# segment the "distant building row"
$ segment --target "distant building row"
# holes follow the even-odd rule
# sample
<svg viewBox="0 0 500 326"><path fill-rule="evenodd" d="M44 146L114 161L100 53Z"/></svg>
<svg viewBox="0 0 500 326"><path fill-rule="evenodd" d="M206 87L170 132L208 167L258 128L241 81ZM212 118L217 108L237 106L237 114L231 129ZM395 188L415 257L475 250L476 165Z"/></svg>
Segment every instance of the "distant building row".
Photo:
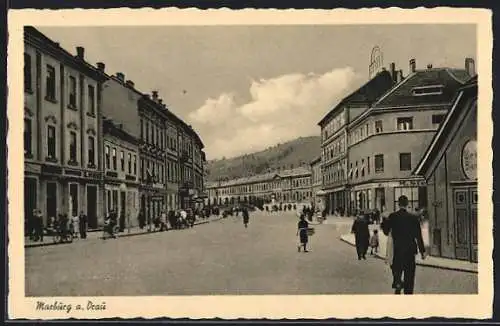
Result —
<svg viewBox="0 0 500 326"><path fill-rule="evenodd" d="M98 227L107 213L113 210L118 212L121 224L137 224L139 212L146 220L159 215L161 211L191 206L196 199L203 197L204 145L197 133L188 125L169 110L154 91L151 96L138 91L131 80L126 81L122 72L112 76L106 74L104 63L98 63L96 68L85 61L83 48L79 46L75 57L33 27L26 27L24 33L25 50L24 55L24 138L25 172L24 190L25 200L25 221L30 217L34 209L41 209L45 219L63 213L73 216L83 211L88 216L89 228Z"/></svg>
<svg viewBox="0 0 500 326"><path fill-rule="evenodd" d="M311 185L311 172L308 167L301 167L293 169L266 173L249 177L245 177L231 180L207 183L206 188L208 195L207 205L231 205L239 203L256 203L259 201L264 204L295 203L299 203L310 204L312 196Z"/></svg>

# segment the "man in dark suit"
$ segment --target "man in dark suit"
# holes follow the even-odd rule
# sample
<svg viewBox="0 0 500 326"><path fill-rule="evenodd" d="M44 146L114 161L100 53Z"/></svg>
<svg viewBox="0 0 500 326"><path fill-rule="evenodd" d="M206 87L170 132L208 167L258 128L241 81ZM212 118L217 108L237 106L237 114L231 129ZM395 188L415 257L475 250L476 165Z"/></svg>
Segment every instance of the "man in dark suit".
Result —
<svg viewBox="0 0 500 326"><path fill-rule="evenodd" d="M407 213L408 199L405 195L398 197L399 210L390 214L388 218L382 223L382 229L385 235L391 233L393 240L393 248L394 252L393 259L391 266L394 280L392 285L395 290L395 294L400 294L403 287L405 294L413 294L416 267L415 256L419 251L424 260L426 255L421 230L420 223L418 217L408 212ZM405 280L401 281L402 275Z"/></svg>

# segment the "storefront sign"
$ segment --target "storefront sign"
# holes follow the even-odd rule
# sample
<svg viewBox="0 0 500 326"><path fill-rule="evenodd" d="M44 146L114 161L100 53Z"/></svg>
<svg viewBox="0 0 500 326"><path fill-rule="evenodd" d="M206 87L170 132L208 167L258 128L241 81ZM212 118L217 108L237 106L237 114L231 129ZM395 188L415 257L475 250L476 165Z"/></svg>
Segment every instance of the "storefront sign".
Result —
<svg viewBox="0 0 500 326"><path fill-rule="evenodd" d="M69 169L65 169L65 175L77 176L81 176L81 171Z"/></svg>
<svg viewBox="0 0 500 326"><path fill-rule="evenodd" d="M43 172L41 173L56 174L62 174L62 168L58 166L44 165L41 170Z"/></svg>
<svg viewBox="0 0 500 326"><path fill-rule="evenodd" d="M28 163L25 163L25 172L35 173L39 173L41 172L41 168L40 165Z"/></svg>
<svg viewBox="0 0 500 326"><path fill-rule="evenodd" d="M469 140L463 148L461 158L463 171L467 179L472 180L477 180L477 144L475 140Z"/></svg>
<svg viewBox="0 0 500 326"><path fill-rule="evenodd" d="M99 172L92 172L86 171L84 174L85 177L90 178L99 179L101 177L101 173Z"/></svg>

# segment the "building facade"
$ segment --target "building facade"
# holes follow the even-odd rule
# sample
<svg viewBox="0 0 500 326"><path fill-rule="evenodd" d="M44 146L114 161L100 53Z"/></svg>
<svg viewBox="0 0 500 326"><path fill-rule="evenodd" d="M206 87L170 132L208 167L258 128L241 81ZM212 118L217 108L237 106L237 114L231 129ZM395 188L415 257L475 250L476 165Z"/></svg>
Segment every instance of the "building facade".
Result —
<svg viewBox="0 0 500 326"><path fill-rule="evenodd" d="M302 167L293 169L266 173L258 175L229 180L214 182L207 184L208 203L211 205L231 205L239 203L246 203L253 204L259 201L264 203L273 205L296 204L310 205L312 200L311 179L311 172L308 168Z"/></svg>
<svg viewBox="0 0 500 326"><path fill-rule="evenodd" d="M103 197L104 193L102 150L101 98L102 84L107 77L85 61L84 48L77 46L77 56L72 55L33 27L25 27L24 32L25 51L24 56L24 137L25 171L24 191L25 205L25 222L31 216L34 209L41 209L45 224L50 217L57 218L58 214L65 213L69 216L77 215L82 211L88 215L89 228L96 228L104 213Z"/></svg>
<svg viewBox="0 0 500 326"><path fill-rule="evenodd" d="M410 63L410 74L394 86L372 105L358 116L350 121L348 128L349 137L347 146L349 159L347 174L350 192L349 207L351 212L367 211L377 208L383 213L391 212L397 209L397 200L400 195L405 195L410 199L409 208L414 209L427 206L427 187L423 178L411 173L421 158L451 106L455 92L469 77L465 69L434 68L430 66L423 70L416 70L414 58Z"/></svg>
<svg viewBox="0 0 500 326"><path fill-rule="evenodd" d="M466 260L474 262L478 262L478 217L477 158L477 75L458 91L451 109L413 173L422 176L426 179L428 200L427 214L429 219L429 228L431 255L448 258Z"/></svg>
<svg viewBox="0 0 500 326"><path fill-rule="evenodd" d="M118 214L118 219L120 230L138 225L139 201L139 179L140 171L138 162L139 158L138 139L127 132L123 129L123 125L116 125L110 120L103 120L104 150L105 209L107 214L113 210Z"/></svg>
<svg viewBox="0 0 500 326"><path fill-rule="evenodd" d="M397 77L401 75L396 73L392 75L387 71L383 70L365 84L345 98L324 117L318 124L321 129L321 151L322 185L325 207L327 214L351 214L349 203L349 194L350 192L348 178L349 168L348 144L349 140L349 122L358 117L361 113L369 108L371 104L393 86Z"/></svg>

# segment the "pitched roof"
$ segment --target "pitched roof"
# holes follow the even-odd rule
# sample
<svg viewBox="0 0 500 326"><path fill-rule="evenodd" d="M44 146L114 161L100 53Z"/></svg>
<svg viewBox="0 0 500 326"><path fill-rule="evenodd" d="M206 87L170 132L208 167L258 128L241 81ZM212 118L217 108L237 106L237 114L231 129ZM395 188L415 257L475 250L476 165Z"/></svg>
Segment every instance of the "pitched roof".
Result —
<svg viewBox="0 0 500 326"><path fill-rule="evenodd" d="M375 108L407 106L412 106L426 104L447 104L452 101L458 88L464 84L470 77L465 70L460 69L440 68L432 68L425 70L419 70L411 74L401 82L396 85L376 102L373 107ZM433 86L442 86L442 92L434 95L425 95L417 96L412 93L416 89L422 89Z"/></svg>
<svg viewBox="0 0 500 326"><path fill-rule="evenodd" d="M375 101L392 87L394 83L391 75L387 70L383 70L356 90L347 96L331 110L327 113L323 119L317 124L320 126L332 117L335 112L342 106L347 106L350 104L370 104Z"/></svg>
<svg viewBox="0 0 500 326"><path fill-rule="evenodd" d="M284 178L285 177L289 177L305 175L311 174L311 171L308 169L304 167L299 167L297 168L291 169L282 171L278 173L280 177Z"/></svg>
<svg viewBox="0 0 500 326"><path fill-rule="evenodd" d="M477 76L474 76L467 81L457 92L451 109L448 113L445 119L432 140L430 145L427 149L414 171L413 174L418 175L431 175L436 165L436 159L442 151L442 147L447 147L450 141L451 130L461 124L466 114L465 110L469 108L467 100L477 96Z"/></svg>

